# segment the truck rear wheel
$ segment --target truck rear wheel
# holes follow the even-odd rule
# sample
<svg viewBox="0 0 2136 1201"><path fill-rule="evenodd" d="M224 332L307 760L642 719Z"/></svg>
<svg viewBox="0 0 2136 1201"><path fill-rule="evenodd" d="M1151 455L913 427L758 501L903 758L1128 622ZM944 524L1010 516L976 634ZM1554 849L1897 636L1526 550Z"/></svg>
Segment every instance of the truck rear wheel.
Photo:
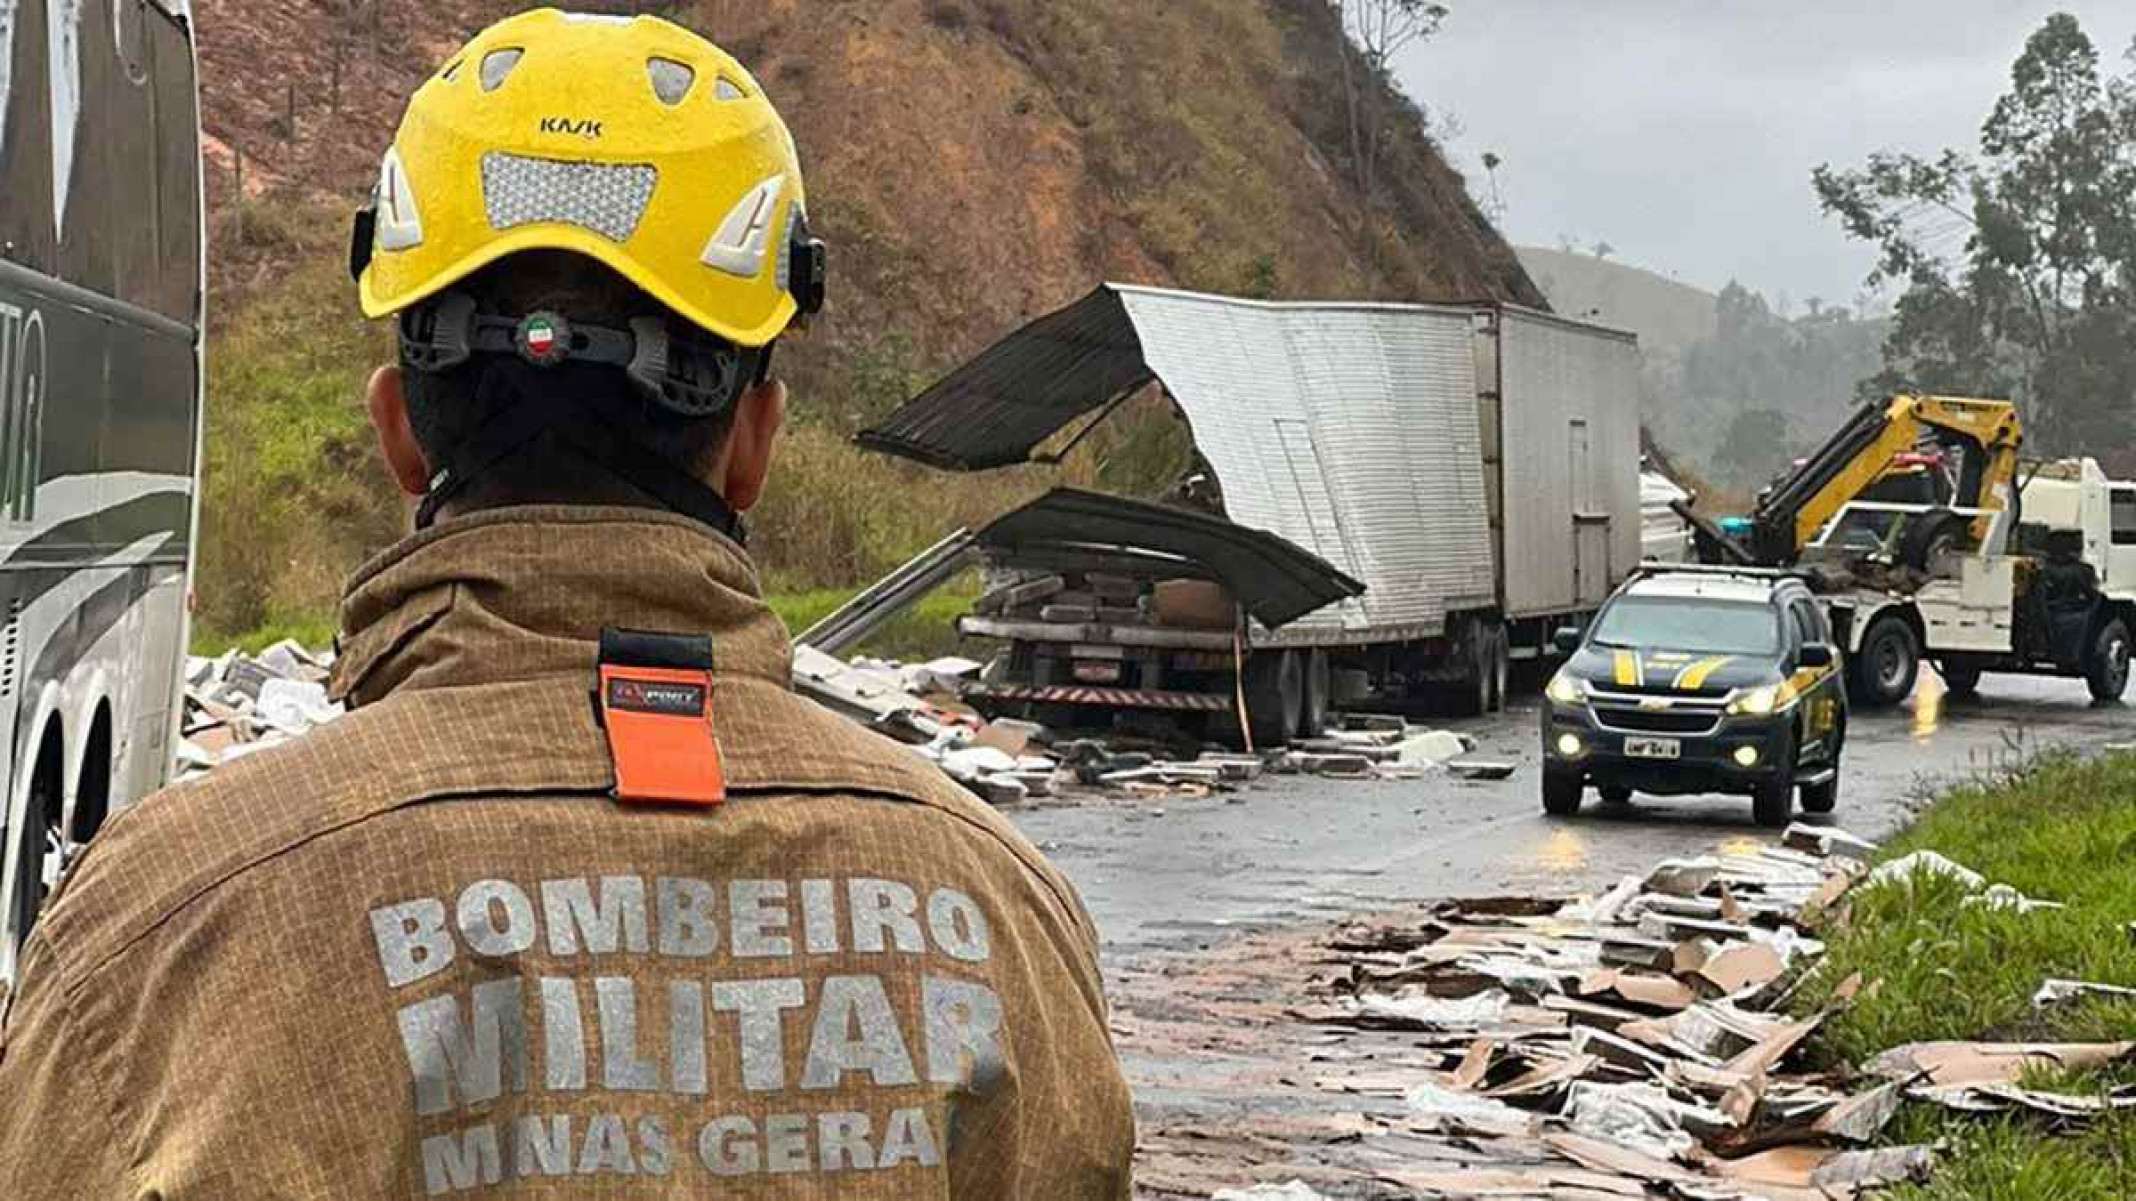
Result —
<svg viewBox="0 0 2136 1201"><path fill-rule="evenodd" d="M1492 709L1495 673L1492 630L1495 624L1468 617L1457 641L1460 673L1450 686L1451 702L1456 716L1470 717L1488 714Z"/></svg>
<svg viewBox="0 0 2136 1201"><path fill-rule="evenodd" d="M1900 704L1914 689L1920 665L1920 643L1910 624L1894 613L1877 617L1864 635L1859 652L1848 661L1849 691L1855 701L1866 708L1886 708Z"/></svg>
<svg viewBox="0 0 2136 1201"><path fill-rule="evenodd" d="M2094 638L2086 664L2086 678L2093 698L2103 702L2119 701L2127 689L2131 666L2131 633L2126 623L2120 618L2110 618Z"/></svg>
<svg viewBox="0 0 2136 1201"><path fill-rule="evenodd" d="M1323 649L1316 648L1306 652L1303 682L1304 696L1299 733L1306 737L1319 737L1328 731L1332 708L1332 671L1327 652Z"/></svg>
<svg viewBox="0 0 2136 1201"><path fill-rule="evenodd" d="M1502 712L1505 707L1510 685L1510 637L1505 625L1493 623L1489 642L1491 651L1490 664L1490 695L1488 706L1489 712Z"/></svg>
<svg viewBox="0 0 2136 1201"><path fill-rule="evenodd" d="M1304 668L1295 650L1260 650L1247 660L1244 690L1255 748L1268 749L1286 745L1296 739L1300 731L1305 701Z"/></svg>

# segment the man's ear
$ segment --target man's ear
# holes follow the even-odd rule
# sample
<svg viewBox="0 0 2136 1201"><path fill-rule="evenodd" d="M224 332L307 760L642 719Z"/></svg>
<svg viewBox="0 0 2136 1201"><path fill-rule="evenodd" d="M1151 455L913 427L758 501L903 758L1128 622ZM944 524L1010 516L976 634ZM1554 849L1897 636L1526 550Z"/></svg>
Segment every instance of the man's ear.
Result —
<svg viewBox="0 0 2136 1201"><path fill-rule="evenodd" d="M776 437L782 428L787 391L782 381L773 380L750 387L738 400L732 428L721 456L717 486L722 496L736 512L746 512L760 500L773 462Z"/></svg>
<svg viewBox="0 0 2136 1201"><path fill-rule="evenodd" d="M428 491L431 471L410 424L401 368L395 364L377 368L370 378L366 398L370 419L378 438L380 449L398 487L410 497L420 497Z"/></svg>

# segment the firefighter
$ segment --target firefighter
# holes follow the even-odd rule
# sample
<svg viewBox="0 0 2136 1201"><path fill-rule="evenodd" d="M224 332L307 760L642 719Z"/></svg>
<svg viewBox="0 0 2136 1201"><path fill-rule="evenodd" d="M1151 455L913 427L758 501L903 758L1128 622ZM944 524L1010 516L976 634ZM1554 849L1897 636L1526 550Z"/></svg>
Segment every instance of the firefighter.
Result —
<svg viewBox="0 0 2136 1201"><path fill-rule="evenodd" d="M669 22L536 11L495 24L450 58L413 96L351 247L364 313L397 321L399 362L374 374L367 397L385 463L416 505L416 534L363 566L347 590L331 689L352 711L314 734L151 797L114 820L63 881L31 937L0 1049L0 1193L9 1199L494 1197L1127 1198L1133 1133L1128 1094L1110 1044L1092 924L1071 887L1011 825L910 753L790 692L790 644L746 557L742 517L764 490L787 397L771 366L775 340L823 303L826 252L810 232L795 145L758 83L725 52Z"/></svg>

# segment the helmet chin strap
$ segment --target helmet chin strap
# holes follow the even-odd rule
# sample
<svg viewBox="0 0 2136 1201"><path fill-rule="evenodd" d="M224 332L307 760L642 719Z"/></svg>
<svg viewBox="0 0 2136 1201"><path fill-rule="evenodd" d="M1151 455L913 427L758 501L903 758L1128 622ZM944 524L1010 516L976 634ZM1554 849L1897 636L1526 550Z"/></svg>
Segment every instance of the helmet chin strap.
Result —
<svg viewBox="0 0 2136 1201"><path fill-rule="evenodd" d="M490 470L546 434L670 510L703 523L740 545L746 545L747 530L741 517L716 490L677 463L622 436L567 393L576 385L589 390L607 388L622 397L625 382L605 371L581 369L567 376L507 357L490 357L477 390L477 403L497 414L446 454L416 512L416 528L430 528L444 506Z"/></svg>

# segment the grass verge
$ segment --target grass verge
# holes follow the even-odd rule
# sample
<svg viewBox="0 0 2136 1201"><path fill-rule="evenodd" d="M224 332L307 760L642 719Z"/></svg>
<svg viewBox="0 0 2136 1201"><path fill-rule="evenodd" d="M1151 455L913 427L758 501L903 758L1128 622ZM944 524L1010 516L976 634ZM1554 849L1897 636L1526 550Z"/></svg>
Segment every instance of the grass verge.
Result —
<svg viewBox="0 0 2136 1201"><path fill-rule="evenodd" d="M2067 908L2025 914L1964 903L1970 894L1953 880L1923 877L1862 887L1851 898L1851 915L1803 996L1805 1007L1823 1003L1833 985L1857 971L1876 984L1822 1032L1822 1049L1835 1060L1854 1064L1902 1042L1943 1039L2086 1041L2136 1038L2136 1003L2086 1002L2036 1010L2030 1000L2044 979L2060 978L2136 987L2136 754L2093 759L2051 754L2011 776L1955 789L1883 852L1886 859L1931 849L2029 896L2063 903ZM2081 1134L2057 1136L2021 1116L1991 1121L1958 1118L1930 1106L1910 1106L1886 1135L1898 1142L1947 1142L1950 1151L1931 1183L1889 1194L1907 1201L1953 1201L1957 1198L2076 1201L2136 1196L2136 1116L2123 1114L2100 1121ZM2076 1073L2028 1083L2080 1093L2130 1081L2136 1074Z"/></svg>

